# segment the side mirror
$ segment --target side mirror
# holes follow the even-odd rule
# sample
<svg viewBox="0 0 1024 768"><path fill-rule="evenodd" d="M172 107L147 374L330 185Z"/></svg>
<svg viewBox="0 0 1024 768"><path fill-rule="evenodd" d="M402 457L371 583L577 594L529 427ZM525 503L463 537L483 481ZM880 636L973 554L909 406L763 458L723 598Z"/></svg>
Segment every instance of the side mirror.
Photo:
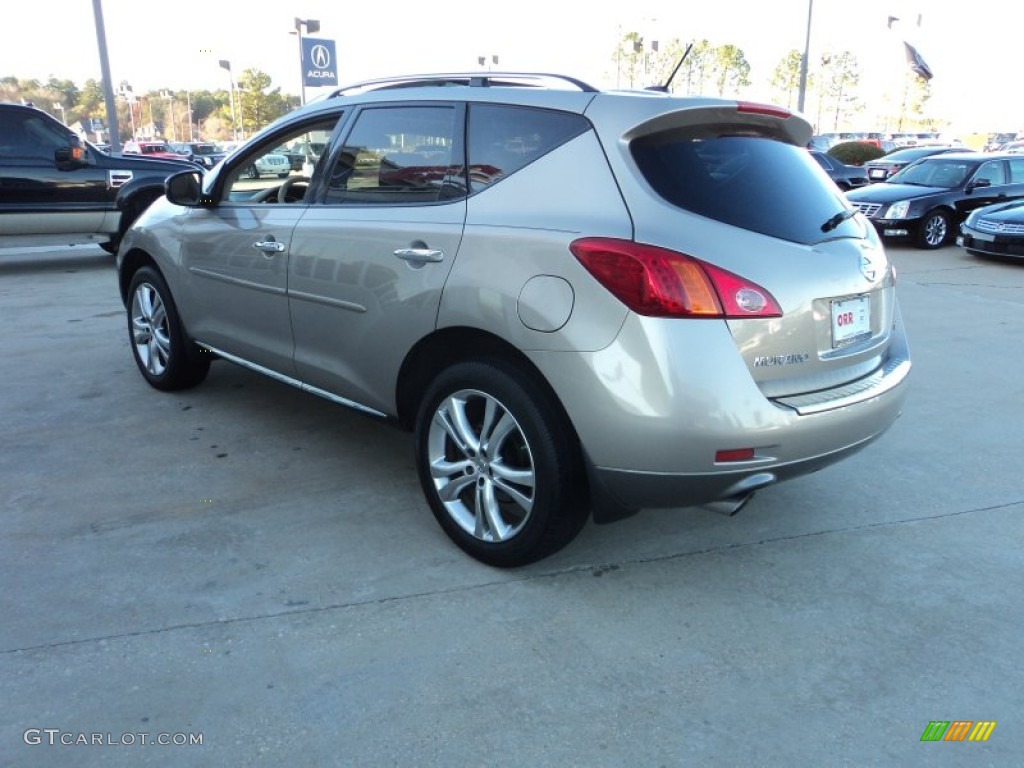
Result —
<svg viewBox="0 0 1024 768"><path fill-rule="evenodd" d="M172 175L165 180L165 195L170 202L176 205L191 207L196 207L205 202L202 195L202 177L199 171L182 171Z"/></svg>
<svg viewBox="0 0 1024 768"><path fill-rule="evenodd" d="M56 165L59 170L71 170L92 165L92 161L87 150L81 143L77 136L71 136L69 146L57 149L54 153L54 160Z"/></svg>
<svg viewBox="0 0 1024 768"><path fill-rule="evenodd" d="M990 179L982 178L983 179L978 179L972 182L968 185L968 191L970 191L978 188L991 187L992 183Z"/></svg>

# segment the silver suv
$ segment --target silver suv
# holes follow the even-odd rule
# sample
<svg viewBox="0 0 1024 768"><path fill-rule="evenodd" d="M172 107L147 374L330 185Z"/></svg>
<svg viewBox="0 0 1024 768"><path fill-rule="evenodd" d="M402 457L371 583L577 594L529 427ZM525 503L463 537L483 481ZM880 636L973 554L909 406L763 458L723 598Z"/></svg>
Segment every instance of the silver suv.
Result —
<svg viewBox="0 0 1024 768"><path fill-rule="evenodd" d="M157 389L172 390L199 384L214 357L231 361L413 431L416 461L426 500L444 531L468 554L494 566L516 566L542 558L569 543L589 517L606 523L647 507L712 506L732 514L758 489L825 467L862 448L889 428L902 409L910 363L890 265L873 227L853 209L804 148L812 132L802 116L752 103L641 92L602 92L572 78L479 72L392 79L345 88L288 115L262 131L205 177L187 172L167 180L167 199L151 207L125 237L117 259L133 354L143 376ZM325 147L314 165L280 180L252 179L246 171L278 146L308 143Z"/></svg>

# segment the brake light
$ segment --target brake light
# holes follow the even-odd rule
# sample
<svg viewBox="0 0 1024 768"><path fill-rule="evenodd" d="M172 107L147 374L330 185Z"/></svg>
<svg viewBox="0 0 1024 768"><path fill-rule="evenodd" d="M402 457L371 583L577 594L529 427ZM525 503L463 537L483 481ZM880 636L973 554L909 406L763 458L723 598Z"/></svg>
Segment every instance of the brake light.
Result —
<svg viewBox="0 0 1024 768"><path fill-rule="evenodd" d="M650 245L611 238L582 238L570 244L570 250L587 270L607 289L633 311L646 316L665 317L728 318L777 317L782 315L781 308L768 291L754 283L730 272L677 252Z"/></svg>
<svg viewBox="0 0 1024 768"><path fill-rule="evenodd" d="M792 113L789 110L769 105L745 101L739 101L737 104L737 111L741 113L758 114L786 119L792 117Z"/></svg>

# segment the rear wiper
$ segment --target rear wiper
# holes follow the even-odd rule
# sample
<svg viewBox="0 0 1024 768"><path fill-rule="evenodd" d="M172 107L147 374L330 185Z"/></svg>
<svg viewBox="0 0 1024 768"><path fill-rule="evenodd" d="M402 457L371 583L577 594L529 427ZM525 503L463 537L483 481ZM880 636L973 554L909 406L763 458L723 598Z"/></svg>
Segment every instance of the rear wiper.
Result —
<svg viewBox="0 0 1024 768"><path fill-rule="evenodd" d="M834 229L847 220L851 218L859 212L858 209L847 209L836 214L830 218L823 224L821 226L821 231L826 233Z"/></svg>

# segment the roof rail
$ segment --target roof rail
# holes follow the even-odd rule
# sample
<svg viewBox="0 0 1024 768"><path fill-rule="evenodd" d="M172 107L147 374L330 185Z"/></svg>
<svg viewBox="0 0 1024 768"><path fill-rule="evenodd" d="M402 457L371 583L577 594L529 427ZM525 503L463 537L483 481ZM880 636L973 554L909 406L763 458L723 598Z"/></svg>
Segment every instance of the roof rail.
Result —
<svg viewBox="0 0 1024 768"><path fill-rule="evenodd" d="M597 88L570 76L548 73L520 72L490 72L439 73L389 77L359 82L334 89L321 98L330 98L376 90L418 87L449 87L458 86L481 87L517 87L550 88L560 84L568 84L584 92L599 92Z"/></svg>

